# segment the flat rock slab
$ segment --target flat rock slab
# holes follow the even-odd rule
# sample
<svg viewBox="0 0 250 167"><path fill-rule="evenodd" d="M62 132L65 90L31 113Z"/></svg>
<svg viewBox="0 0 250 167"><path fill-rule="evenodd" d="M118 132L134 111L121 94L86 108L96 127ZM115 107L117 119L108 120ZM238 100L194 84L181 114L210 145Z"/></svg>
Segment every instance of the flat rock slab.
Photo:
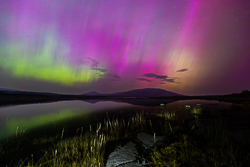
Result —
<svg viewBox="0 0 250 167"><path fill-rule="evenodd" d="M148 165L144 165L136 162L131 162L117 166L120 167L141 167L146 166Z"/></svg>
<svg viewBox="0 0 250 167"><path fill-rule="evenodd" d="M142 132L137 134L136 141L131 141L126 144L123 146L118 146L109 156L107 160L106 167L127 167L127 166L131 167L135 167L150 166L150 164L146 163L144 158L142 154L147 154L146 152L139 154L137 148L142 151L140 148L145 148L146 150L143 150L145 151L148 149L149 149L151 153L151 149L154 145L163 141L164 141L165 136L156 136L154 139L154 136L144 132Z"/></svg>
<svg viewBox="0 0 250 167"><path fill-rule="evenodd" d="M136 144L132 143L134 142L130 142L128 143L122 147L120 145L119 147L115 149L115 151L110 154L107 161L106 167L115 167L120 166L118 167L129 166L135 166L136 164L136 162L135 162L138 155L138 151L136 149Z"/></svg>
<svg viewBox="0 0 250 167"><path fill-rule="evenodd" d="M144 147L147 149L153 146L155 146L153 145L159 141L163 141L164 140L164 136L155 136L155 138L154 140L154 136L151 135L147 133L143 132L139 133L138 132L137 139L141 142L142 142Z"/></svg>

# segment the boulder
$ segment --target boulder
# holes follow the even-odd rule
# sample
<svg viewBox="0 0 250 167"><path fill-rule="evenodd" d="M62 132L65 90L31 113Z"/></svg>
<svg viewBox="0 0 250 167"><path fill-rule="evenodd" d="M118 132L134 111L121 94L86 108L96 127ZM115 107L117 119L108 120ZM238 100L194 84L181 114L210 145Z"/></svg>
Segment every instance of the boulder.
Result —
<svg viewBox="0 0 250 167"><path fill-rule="evenodd" d="M136 148L136 144L131 141L123 146L121 146L121 145L116 148L115 151L110 154L107 161L106 166L107 167L122 167L129 166L134 167L143 166L143 163L138 163L141 162L141 157L139 157L139 154Z"/></svg>

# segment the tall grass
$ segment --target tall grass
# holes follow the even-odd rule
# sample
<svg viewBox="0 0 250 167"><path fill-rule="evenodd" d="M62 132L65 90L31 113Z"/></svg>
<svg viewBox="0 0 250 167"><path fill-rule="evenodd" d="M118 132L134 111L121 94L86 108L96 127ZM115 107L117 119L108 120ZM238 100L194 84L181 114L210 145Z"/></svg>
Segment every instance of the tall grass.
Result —
<svg viewBox="0 0 250 167"><path fill-rule="evenodd" d="M161 128L162 128L165 135L173 139L170 144L157 147L152 151L146 160L154 166L166 166L170 165L175 167L182 166L213 166L217 167L224 165L237 167L244 166L249 162L250 156L250 141L249 135L240 145L230 138L228 130L227 123L222 121L215 121L211 123L208 123L200 119L195 119L192 127L175 123L176 116L174 112L159 111L151 115L143 112L138 112L134 114L127 120L121 119L114 117L111 120L108 115L106 119L101 123L97 123L96 127L90 125L89 130L85 131L83 127L78 129L75 136L71 138L64 137L64 128L61 133L54 137L41 138L33 140L34 146L49 143L54 143L51 148L44 150L43 156L39 158L32 154L30 158L19 162L17 166L24 166L33 167L37 166L41 167L50 166L48 167L67 166L71 167L86 166L101 167L105 165L107 154L111 152L106 146L111 143L123 140L130 141L139 132L144 131L154 134L154 140L155 138L155 132ZM197 108L192 110L195 113L201 113ZM155 122L162 126L154 126ZM33 159L40 159L37 161Z"/></svg>
<svg viewBox="0 0 250 167"><path fill-rule="evenodd" d="M104 166L104 157L106 141L105 136L102 132L101 134L101 129L97 128L96 133L92 132L88 132L84 134L81 136L77 136L70 139L67 139L61 140L51 149L45 152L44 156L36 163L34 165L34 162L29 162L27 166L49 166L53 167L62 166L67 166L71 167L80 166L94 166L92 167L101 166L99 167Z"/></svg>
<svg viewBox="0 0 250 167"><path fill-rule="evenodd" d="M206 124L200 120L196 119L195 129L193 125L192 128L180 133L176 130L173 134L176 141L166 147L160 148L152 153L152 159L151 163L155 166L168 165L177 166L192 166L196 167L203 166L209 166L220 167L224 165L233 167L248 166L250 162L249 160L250 156L250 147L249 136L245 136L245 140L242 142L236 142L231 139L229 135L227 123L220 119L209 124Z"/></svg>
<svg viewBox="0 0 250 167"><path fill-rule="evenodd" d="M156 116L164 118L166 120L171 121L171 120L175 121L176 119L176 113L174 112L170 112L162 110L163 111L161 111L157 113L156 112Z"/></svg>
<svg viewBox="0 0 250 167"><path fill-rule="evenodd" d="M88 132L83 133L82 127L79 136L74 137L69 139L63 139L63 135L64 129L62 131L61 138L54 147L44 153L44 156L37 162L29 161L27 167L36 166L50 166L54 167L59 166L67 166L71 167L80 166L90 166L88 167L104 166L104 161L105 147L107 142L111 141L115 141L126 138L129 138L131 134L141 131L145 129L146 123L145 113L136 113L131 116L127 122L122 119L115 118L111 119L107 116L103 123L98 123L95 130L93 131L91 125ZM37 139L34 140L34 144L40 144L50 142L55 142L59 135L55 138ZM78 128L77 133L80 131Z"/></svg>

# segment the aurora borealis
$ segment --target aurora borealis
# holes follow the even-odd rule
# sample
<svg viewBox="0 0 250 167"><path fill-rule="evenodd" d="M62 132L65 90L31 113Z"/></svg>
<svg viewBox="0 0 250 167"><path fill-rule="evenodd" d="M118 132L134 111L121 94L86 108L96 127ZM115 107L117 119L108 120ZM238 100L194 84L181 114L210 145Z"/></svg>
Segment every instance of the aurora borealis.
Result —
<svg viewBox="0 0 250 167"><path fill-rule="evenodd" d="M221 94L239 92L245 89L250 90L249 64L250 60L250 0L244 0L122 0L1 0L0 8L0 88L17 89L31 91L41 91L61 93L81 93L90 91L111 92L150 87L156 87L179 93L192 95L203 94Z"/></svg>

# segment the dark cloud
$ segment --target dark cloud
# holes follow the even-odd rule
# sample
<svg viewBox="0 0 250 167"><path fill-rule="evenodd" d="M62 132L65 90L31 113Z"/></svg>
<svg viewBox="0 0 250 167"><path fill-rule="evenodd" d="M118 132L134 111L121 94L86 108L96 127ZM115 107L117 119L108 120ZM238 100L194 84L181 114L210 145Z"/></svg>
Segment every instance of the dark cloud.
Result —
<svg viewBox="0 0 250 167"><path fill-rule="evenodd" d="M90 69L95 70L98 72L107 72L107 70L102 68L97 68L99 67L95 68L94 67Z"/></svg>
<svg viewBox="0 0 250 167"><path fill-rule="evenodd" d="M118 79L106 79L109 81L121 81Z"/></svg>
<svg viewBox="0 0 250 167"><path fill-rule="evenodd" d="M172 77L174 78L169 78L162 80L160 81L162 81L161 84L165 82L175 83L179 83L180 82L176 82L177 77Z"/></svg>
<svg viewBox="0 0 250 167"><path fill-rule="evenodd" d="M189 70L185 68L183 69L178 70L175 72L184 72Z"/></svg>
<svg viewBox="0 0 250 167"><path fill-rule="evenodd" d="M121 77L119 75L113 74L107 74L105 75L105 79L106 79L110 81L120 81Z"/></svg>
<svg viewBox="0 0 250 167"><path fill-rule="evenodd" d="M150 78L161 79L165 79L169 77L165 75L159 75L152 73L147 73L142 75L145 77Z"/></svg>
<svg viewBox="0 0 250 167"><path fill-rule="evenodd" d="M106 73L107 71L107 69L103 68L103 65L97 61L89 57L83 57L77 60L77 62L78 65L84 65L89 67L93 70L95 70L97 74L102 73Z"/></svg>
<svg viewBox="0 0 250 167"><path fill-rule="evenodd" d="M166 75L159 75L152 73L147 73L143 74L143 76L146 77L147 78L140 78L137 79L140 80L150 82L152 81L148 79L145 79L148 78L152 78L159 79L161 80L160 84L166 84L166 82L175 83L179 83L175 81L178 79L181 79L177 77L171 77L171 78ZM184 70L186 69L181 69Z"/></svg>
<svg viewBox="0 0 250 167"><path fill-rule="evenodd" d="M175 79L171 78L172 79L164 79L164 81L168 82L175 83Z"/></svg>
<svg viewBox="0 0 250 167"><path fill-rule="evenodd" d="M77 63L80 64L87 65L93 67L97 67L100 63L97 61L89 57L83 57L79 59L78 58Z"/></svg>
<svg viewBox="0 0 250 167"><path fill-rule="evenodd" d="M89 57L83 57L77 60L77 62L78 65L84 65L89 67L93 70L96 70L98 72L107 72L107 69L103 68L103 65L98 61Z"/></svg>
<svg viewBox="0 0 250 167"><path fill-rule="evenodd" d="M106 74L106 76L119 79L121 78L119 75L115 74Z"/></svg>
<svg viewBox="0 0 250 167"><path fill-rule="evenodd" d="M144 78L137 78L137 80L149 82L151 82L151 80Z"/></svg>

